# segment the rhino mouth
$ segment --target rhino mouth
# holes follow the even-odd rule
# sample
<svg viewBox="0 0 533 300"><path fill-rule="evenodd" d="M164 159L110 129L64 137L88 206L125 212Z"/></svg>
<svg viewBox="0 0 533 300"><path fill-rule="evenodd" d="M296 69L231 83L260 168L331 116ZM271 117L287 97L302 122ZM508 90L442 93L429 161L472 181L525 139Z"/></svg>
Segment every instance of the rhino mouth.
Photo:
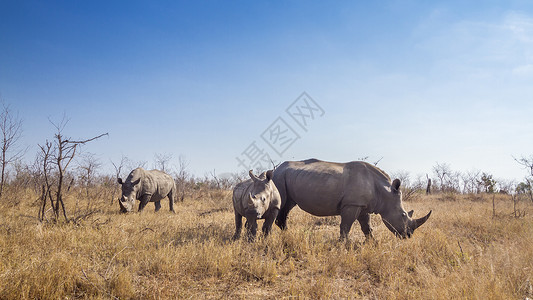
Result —
<svg viewBox="0 0 533 300"><path fill-rule="evenodd" d="M405 226L402 231L397 230L391 223L386 220L387 219L382 218L383 222L388 229L397 237L402 239L411 238L413 231L412 229Z"/></svg>
<svg viewBox="0 0 533 300"><path fill-rule="evenodd" d="M393 225L384 218L382 216L382 219L387 228L393 233L397 236L401 238L410 238L415 230L426 222L430 216L432 212L430 209L430 211L426 216L422 217L422 218L409 220L400 230L396 229Z"/></svg>
<svg viewBox="0 0 533 300"><path fill-rule="evenodd" d="M128 210L124 205L122 199L119 198L118 200L120 208L120 213L126 213L130 212Z"/></svg>
<svg viewBox="0 0 533 300"><path fill-rule="evenodd" d="M246 212L245 215L248 218L252 218L261 219L263 218L263 214L261 212L253 211L255 210L250 210Z"/></svg>

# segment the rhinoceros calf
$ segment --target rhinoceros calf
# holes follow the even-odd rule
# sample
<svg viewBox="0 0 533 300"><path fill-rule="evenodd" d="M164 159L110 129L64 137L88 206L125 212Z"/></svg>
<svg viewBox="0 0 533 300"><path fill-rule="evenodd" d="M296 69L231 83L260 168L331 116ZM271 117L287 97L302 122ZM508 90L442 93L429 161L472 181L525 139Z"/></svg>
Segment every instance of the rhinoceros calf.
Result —
<svg viewBox="0 0 533 300"><path fill-rule="evenodd" d="M135 204L135 200L140 200L138 211L142 211L148 202L154 202L156 213L161 207L160 201L168 196L169 200L169 205L170 211L175 212L173 207L176 190L175 182L171 176L159 170L145 170L142 168L136 168L129 174L125 181L120 178L117 179L118 183L122 185L122 197L119 199L120 211L124 213L132 211Z"/></svg>
<svg viewBox="0 0 533 300"><path fill-rule="evenodd" d="M281 229L285 229L288 213L296 205L306 212L318 216L341 215L340 234L341 239L347 238L349 232L354 221L358 220L362 230L367 239L372 237L372 229L370 225L370 213L380 214L387 228L396 235L403 238L408 237L429 218L431 211L424 217L419 219L411 219L413 211L407 213L402 206L402 195L399 188L401 183L399 179L392 181L388 175L378 168L365 162L356 161L345 163L327 162L313 159L302 161L286 161L275 170L273 180L281 195L282 205L276 223Z"/></svg>
<svg viewBox="0 0 533 300"><path fill-rule="evenodd" d="M263 173L258 177L253 174L252 169L249 172L250 179L236 185L233 191L233 203L235 215L235 224L236 230L233 238L237 240L240 236L242 225L242 217L246 217L246 222L245 226L247 230L247 236L249 240L254 240L257 229L257 219L265 219L262 229L264 236L268 235L280 209L281 199L280 195L272 180L273 171L271 170Z"/></svg>

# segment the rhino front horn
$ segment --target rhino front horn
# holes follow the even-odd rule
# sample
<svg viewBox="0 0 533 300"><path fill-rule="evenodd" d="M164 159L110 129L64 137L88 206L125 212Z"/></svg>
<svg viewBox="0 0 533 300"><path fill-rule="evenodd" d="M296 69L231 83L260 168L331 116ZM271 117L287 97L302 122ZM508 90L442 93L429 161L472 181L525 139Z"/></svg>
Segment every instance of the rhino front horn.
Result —
<svg viewBox="0 0 533 300"><path fill-rule="evenodd" d="M414 225L412 229L414 230L416 229L425 223L430 216L432 212L432 210L430 210L430 212L425 216L421 218L413 220L413 225Z"/></svg>
<svg viewBox="0 0 533 300"><path fill-rule="evenodd" d="M248 203L249 205L253 205L254 201L253 203L253 195L252 197L251 193L249 193Z"/></svg>

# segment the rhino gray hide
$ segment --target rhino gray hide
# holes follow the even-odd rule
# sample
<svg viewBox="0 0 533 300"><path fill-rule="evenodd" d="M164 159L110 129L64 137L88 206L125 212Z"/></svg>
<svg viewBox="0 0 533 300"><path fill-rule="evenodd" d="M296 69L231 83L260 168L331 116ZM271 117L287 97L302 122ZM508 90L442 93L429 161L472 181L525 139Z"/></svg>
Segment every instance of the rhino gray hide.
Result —
<svg viewBox="0 0 533 300"><path fill-rule="evenodd" d="M273 171L271 170L263 173L257 178L250 169L249 174L251 178L236 185L233 191L233 202L235 217L235 225L236 229L233 239L239 239L242 226L242 217L246 217L246 222L245 226L247 230L247 238L252 241L255 237L257 229L257 219L265 219L262 229L263 234L267 236L271 229L272 225L278 214L281 203L281 198L277 189L272 180Z"/></svg>
<svg viewBox="0 0 533 300"><path fill-rule="evenodd" d="M135 168L123 182L121 178L117 178L118 183L122 185L122 195L119 201L120 207L120 211L124 213L132 211L135 204L135 200L140 200L138 211L142 211L148 202L154 202L155 206L155 211L158 211L161 207L160 201L168 196L169 200L169 205L170 211L175 212L173 207L176 190L175 182L171 176L159 170L145 170L142 168Z"/></svg>
<svg viewBox="0 0 533 300"><path fill-rule="evenodd" d="M388 229L396 235L403 238L411 236L415 229L422 225L429 218L431 211L424 217L419 219L411 219L413 211L407 213L402 206L402 195L400 189L400 180L396 179L391 183L390 177L380 169L365 162L359 162L337 163L311 159L303 161L286 161L275 170L273 180L279 190L282 200L282 205L276 223L281 229L286 229L286 222L289 211L296 205L305 211L316 216L341 216L340 233L341 239L347 238L349 232L354 221L358 220L362 230L367 239L372 237L372 230L370 224L370 213L380 214L384 223Z"/></svg>

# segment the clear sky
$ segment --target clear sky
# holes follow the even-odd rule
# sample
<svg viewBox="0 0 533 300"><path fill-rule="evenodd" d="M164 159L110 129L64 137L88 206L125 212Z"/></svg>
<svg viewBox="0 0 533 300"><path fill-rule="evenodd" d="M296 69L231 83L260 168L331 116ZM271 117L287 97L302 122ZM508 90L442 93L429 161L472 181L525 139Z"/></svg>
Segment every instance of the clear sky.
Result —
<svg viewBox="0 0 533 300"><path fill-rule="evenodd" d="M218 174L243 170L236 158L257 158L262 152L277 161L312 158L335 161L349 161L368 156L371 161L383 158L378 165L389 173L405 169L413 175L429 173L436 163L448 163L452 169L462 171L477 169L491 173L498 178L521 179L525 173L512 156L533 155L533 2L527 1L154 1L0 1L0 98L22 117L24 126L23 144L30 147L25 159L32 160L40 144L53 137L54 129L49 120L59 121L64 113L70 120L64 133L74 138L89 138L108 131L110 135L87 145L82 150L96 154L107 169L123 155L135 161L146 161L152 166L155 153L172 154L174 165L181 154L189 162L189 170L200 177L215 169ZM314 99L306 109L299 95ZM299 126L296 120L306 121L305 127Z"/></svg>

